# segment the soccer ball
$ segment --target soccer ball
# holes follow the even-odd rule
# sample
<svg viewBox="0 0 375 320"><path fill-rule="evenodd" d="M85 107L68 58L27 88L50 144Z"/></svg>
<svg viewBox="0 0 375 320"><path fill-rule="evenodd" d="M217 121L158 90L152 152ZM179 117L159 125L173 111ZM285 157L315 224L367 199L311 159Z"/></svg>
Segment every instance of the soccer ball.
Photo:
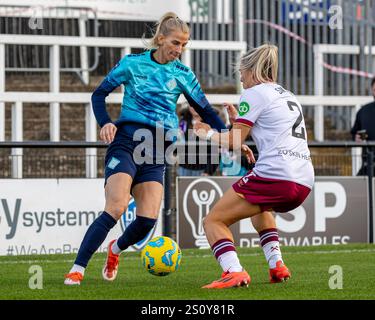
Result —
<svg viewBox="0 0 375 320"><path fill-rule="evenodd" d="M182 256L181 251L179 247L175 241L168 237L163 236L159 236L154 238L149 241L143 249L141 253L141 257L142 263L146 270L153 275L158 276L165 276L175 271L179 268Z"/></svg>

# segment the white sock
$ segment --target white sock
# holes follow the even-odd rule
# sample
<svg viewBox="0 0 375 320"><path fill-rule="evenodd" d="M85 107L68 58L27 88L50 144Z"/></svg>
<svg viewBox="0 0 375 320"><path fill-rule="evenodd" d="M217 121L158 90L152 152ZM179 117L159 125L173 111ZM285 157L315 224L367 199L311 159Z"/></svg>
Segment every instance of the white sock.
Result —
<svg viewBox="0 0 375 320"><path fill-rule="evenodd" d="M217 260L225 273L227 271L232 272L239 272L243 271L243 269L238 258L236 251L229 251L220 255Z"/></svg>
<svg viewBox="0 0 375 320"><path fill-rule="evenodd" d="M69 273L79 272L80 273L83 275L84 275L85 269L86 268L76 264L74 264Z"/></svg>
<svg viewBox="0 0 375 320"><path fill-rule="evenodd" d="M266 243L263 247L263 252L264 250L265 257L271 269L276 267L276 262L281 260L282 262L282 256L281 254L279 241L273 241Z"/></svg>
<svg viewBox="0 0 375 320"><path fill-rule="evenodd" d="M112 244L111 248L112 252L113 253L117 255L121 254L122 251L124 251L120 249L117 244L117 240Z"/></svg>

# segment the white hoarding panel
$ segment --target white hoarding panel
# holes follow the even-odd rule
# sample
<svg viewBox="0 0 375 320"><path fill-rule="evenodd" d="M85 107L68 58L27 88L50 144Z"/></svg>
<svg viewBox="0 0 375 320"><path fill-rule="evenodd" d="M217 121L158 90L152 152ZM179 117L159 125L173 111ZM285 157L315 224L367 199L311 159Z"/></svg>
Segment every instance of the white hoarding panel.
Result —
<svg viewBox="0 0 375 320"><path fill-rule="evenodd" d="M0 255L67 253L77 252L79 246L88 227L102 212L105 203L104 196L103 179L2 179L0 183ZM119 237L123 232L126 226L134 219L136 212L136 203L131 199L128 210L117 224L110 232L102 247L97 251L106 251L106 247L109 241ZM155 229L151 231L145 240L161 234L162 230L161 216ZM146 241L142 241L128 250L140 249Z"/></svg>

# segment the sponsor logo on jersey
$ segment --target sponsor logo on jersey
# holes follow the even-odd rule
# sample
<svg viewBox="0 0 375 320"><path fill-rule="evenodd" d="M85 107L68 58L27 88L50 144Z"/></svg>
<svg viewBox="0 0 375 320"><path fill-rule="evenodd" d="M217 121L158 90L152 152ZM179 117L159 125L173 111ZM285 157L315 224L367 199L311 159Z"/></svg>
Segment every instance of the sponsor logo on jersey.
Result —
<svg viewBox="0 0 375 320"><path fill-rule="evenodd" d="M246 102L244 101L240 103L239 110L239 114L240 116L244 116L246 114L250 111L250 105Z"/></svg>
<svg viewBox="0 0 375 320"><path fill-rule="evenodd" d="M173 90L175 87L176 89L177 83L175 79L172 79L167 82L167 86L169 90Z"/></svg>
<svg viewBox="0 0 375 320"><path fill-rule="evenodd" d="M139 78L145 80L147 80L147 76L145 75L138 74L134 74L134 77Z"/></svg>

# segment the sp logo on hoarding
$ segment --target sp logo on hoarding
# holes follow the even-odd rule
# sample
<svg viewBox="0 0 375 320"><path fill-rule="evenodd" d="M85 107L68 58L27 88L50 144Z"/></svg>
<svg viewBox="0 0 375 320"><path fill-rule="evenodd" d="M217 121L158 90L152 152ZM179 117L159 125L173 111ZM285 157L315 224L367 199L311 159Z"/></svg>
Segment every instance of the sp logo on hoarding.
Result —
<svg viewBox="0 0 375 320"><path fill-rule="evenodd" d="M368 214L367 179L363 178L331 177L317 177L314 188L301 206L287 213L275 213L276 224L279 231L279 238L280 244L289 246L302 245L343 244L353 242L367 242L369 229ZM178 202L179 206L178 233L179 244L183 248L208 248L203 228L203 219L222 196L224 191L232 187L233 183L240 181L237 177L187 178L178 179ZM259 239L258 232L254 229L250 217L230 226L235 242L242 247L254 247L259 245Z"/></svg>
<svg viewBox="0 0 375 320"><path fill-rule="evenodd" d="M203 220L210 210L211 206L223 196L222 190L218 184L215 181L205 178L194 180L187 188L183 200L183 212L192 229L192 233L195 239L196 246L200 248L210 248L203 228ZM188 213L191 212L196 212L198 209L198 215Z"/></svg>

